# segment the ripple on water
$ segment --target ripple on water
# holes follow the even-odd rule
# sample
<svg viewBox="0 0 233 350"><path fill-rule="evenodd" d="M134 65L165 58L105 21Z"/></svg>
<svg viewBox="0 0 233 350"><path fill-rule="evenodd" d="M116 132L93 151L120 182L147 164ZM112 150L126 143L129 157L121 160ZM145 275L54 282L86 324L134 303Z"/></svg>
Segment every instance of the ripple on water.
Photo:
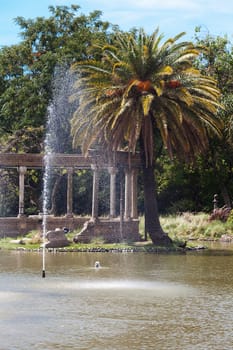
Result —
<svg viewBox="0 0 233 350"><path fill-rule="evenodd" d="M90 291L113 291L130 292L147 293L156 295L161 295L169 297L180 296L190 294L196 292L194 288L185 285L168 282L150 281L137 280L111 279L93 279L91 280L82 280L76 281L60 282L58 287L58 284L56 282L56 288L62 288L63 290L67 290Z"/></svg>

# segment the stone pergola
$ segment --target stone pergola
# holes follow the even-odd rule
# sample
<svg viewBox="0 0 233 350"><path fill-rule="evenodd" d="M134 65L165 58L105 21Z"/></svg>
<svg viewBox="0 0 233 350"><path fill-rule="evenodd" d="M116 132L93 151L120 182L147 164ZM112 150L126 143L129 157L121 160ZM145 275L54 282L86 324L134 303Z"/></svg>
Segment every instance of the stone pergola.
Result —
<svg viewBox="0 0 233 350"><path fill-rule="evenodd" d="M23 227L25 232L32 226L27 224L28 219L25 215L25 205L24 201L25 191L24 181L28 169L44 169L46 172L46 167L67 169L67 203L66 214L61 223L67 226L68 221L70 228L75 228L77 219L73 213L73 175L76 170L83 169L88 169L92 170L93 174L92 201L92 211L90 221L96 227L102 222L107 221L112 224L119 222L119 218L116 213L116 176L119 168L123 175L125 184L124 197L124 211L122 214L122 220L126 223L138 221L137 204L137 176L140 165L140 159L138 155L130 155L130 162L128 152L115 152L111 159L106 159L95 151L90 151L89 155L85 157L81 155L67 154L53 154L45 156L41 154L24 154L4 153L0 154L0 168L17 168L19 175L19 189L18 226ZM109 174L110 192L110 199L109 197L110 209L108 220L99 218L98 207L99 183L100 173L103 169L107 169ZM51 219L50 229L54 229L52 222L53 220L56 227L58 218ZM6 223L7 218L0 218L0 232L2 231L1 224L5 220ZM133 224L133 229L127 228L128 232L135 231L135 224ZM91 235L95 235L93 228ZM36 221L34 216L34 222Z"/></svg>

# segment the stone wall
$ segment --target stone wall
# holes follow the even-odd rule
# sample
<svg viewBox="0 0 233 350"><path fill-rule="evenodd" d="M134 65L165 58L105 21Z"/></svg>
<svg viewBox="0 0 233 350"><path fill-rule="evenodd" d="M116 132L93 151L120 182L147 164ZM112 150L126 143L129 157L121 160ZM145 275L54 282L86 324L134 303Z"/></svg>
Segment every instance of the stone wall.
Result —
<svg viewBox="0 0 233 350"><path fill-rule="evenodd" d="M59 217L47 216L46 231L55 230L59 228L67 227L71 231L79 229L80 233L76 235L74 241L82 243L88 243L96 239L100 239L107 243L126 241L140 241L139 228L139 219L122 221L122 227L119 219L100 219L92 222L88 217ZM0 218L0 238L7 237L13 237L22 236L34 230L39 231L42 235L43 230L42 221L42 217L38 215L26 217L14 217Z"/></svg>
<svg viewBox="0 0 233 350"><path fill-rule="evenodd" d="M126 241L140 241L139 228L139 220L130 220L122 222L122 227L119 219L111 220L106 219L106 220L102 219L94 222L92 221L88 221L84 224L83 228L80 233L75 236L74 242L79 243L88 243L96 239L100 239L107 243L119 242Z"/></svg>
<svg viewBox="0 0 233 350"><path fill-rule="evenodd" d="M43 232L42 221L42 217L38 215L33 216L24 217L0 217L0 238L7 237L15 237L27 234L28 232L36 230L37 231ZM46 231L52 230L56 230L54 229L59 228L67 227L71 231L75 229L79 228L89 219L86 217L74 217L70 218L66 217L59 217L47 216Z"/></svg>

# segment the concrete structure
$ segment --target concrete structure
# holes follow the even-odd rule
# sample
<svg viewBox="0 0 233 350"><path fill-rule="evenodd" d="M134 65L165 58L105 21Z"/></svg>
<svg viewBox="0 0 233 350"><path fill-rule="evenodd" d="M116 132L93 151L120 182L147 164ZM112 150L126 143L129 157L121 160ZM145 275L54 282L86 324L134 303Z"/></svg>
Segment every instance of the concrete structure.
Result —
<svg viewBox="0 0 233 350"><path fill-rule="evenodd" d="M106 159L93 150L89 154L87 158L81 155L61 154L55 154L44 157L42 154L24 154L4 153L0 154L0 168L17 168L19 175L19 199L18 216L13 218L0 218L0 236L14 236L18 234L24 234L32 230L36 230L41 229L43 217L39 215L26 217L24 200L25 192L24 180L28 169L45 168L46 166L66 169L67 173L67 211L64 217L47 216L47 230L54 230L59 227L68 227L71 231L88 221L86 227L90 226L86 233L89 238L103 235L107 241L119 241L123 239L131 239L135 240L139 238L138 227L137 198L137 174L140 167L140 159L137 155L133 156L126 152L115 152L111 158ZM92 204L92 213L90 218L76 217L73 213L73 175L74 171L79 169L91 169L93 173ZM107 169L109 174L110 192L110 210L108 219L99 217L98 210L99 178L101 169ZM123 173L125 187L124 198L120 198L124 205L121 202L121 214L117 219L116 214L116 175L119 170ZM85 236L85 230L82 230L82 237ZM81 241L88 241L85 237ZM106 237L109 233L109 239Z"/></svg>

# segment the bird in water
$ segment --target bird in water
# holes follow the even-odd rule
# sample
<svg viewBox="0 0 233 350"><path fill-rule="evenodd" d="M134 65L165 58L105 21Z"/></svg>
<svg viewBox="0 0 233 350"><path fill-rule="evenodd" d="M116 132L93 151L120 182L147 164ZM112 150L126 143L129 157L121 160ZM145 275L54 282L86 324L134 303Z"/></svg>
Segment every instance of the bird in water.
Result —
<svg viewBox="0 0 233 350"><path fill-rule="evenodd" d="M100 268L100 263L101 262L97 261L95 263L95 268Z"/></svg>

